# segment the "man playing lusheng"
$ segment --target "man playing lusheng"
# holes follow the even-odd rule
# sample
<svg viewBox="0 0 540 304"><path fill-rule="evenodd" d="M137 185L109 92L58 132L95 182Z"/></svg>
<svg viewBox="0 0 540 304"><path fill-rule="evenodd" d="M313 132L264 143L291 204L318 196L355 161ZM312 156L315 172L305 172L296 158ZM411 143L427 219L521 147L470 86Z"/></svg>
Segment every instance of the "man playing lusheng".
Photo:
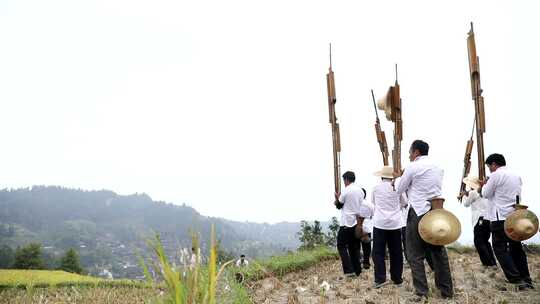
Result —
<svg viewBox="0 0 540 304"><path fill-rule="evenodd" d="M443 170L434 165L428 157L429 146L426 142L419 140L415 140L410 147L409 154L410 164L404 171L402 176L396 183L396 189L398 196L406 192L410 206L406 227L407 249L408 262L410 266L413 279L413 283L417 297L415 301L423 301L427 297L428 291L428 287L424 263L427 253L431 257L435 275L435 284L440 291L443 298L449 298L453 297L453 284L446 250L444 246L437 246L426 243L421 237L418 231L418 223L427 212L431 210L430 200L440 196L442 186Z"/></svg>
<svg viewBox="0 0 540 304"><path fill-rule="evenodd" d="M463 203L464 207L471 207L472 222L474 235L474 245L477 251L482 264L487 267L497 266L496 265L495 257L489 239L491 235L490 223L491 219L488 214L488 203L487 199L480 197L477 191L480 187L477 177L468 176L463 181L470 190L463 194Z"/></svg>
<svg viewBox="0 0 540 304"><path fill-rule="evenodd" d="M385 252L387 246L389 251L391 279L396 286L403 282L402 276L403 270L403 259L401 237L401 208L407 205L403 195L399 195L394 190L391 184L393 177L393 167L385 166L381 171L374 173L383 180L373 188L371 200L374 206L373 225L373 256L375 283L374 288L379 288L387 284L386 277Z"/></svg>
<svg viewBox="0 0 540 304"><path fill-rule="evenodd" d="M517 284L519 289L522 290L529 288L534 289L529 272L527 258L522 246L521 242L512 240L507 236L504 230L504 224L507 217L515 210L516 196L521 194L521 190L522 182L520 177L509 171L506 167L506 162L504 156L500 154L492 154L487 158L485 162L492 174L484 184L481 189L481 193L483 197L489 200L490 208L490 212L493 249L499 263L507 279L510 283Z"/></svg>
<svg viewBox="0 0 540 304"><path fill-rule="evenodd" d="M341 260L344 274L348 277L352 277L360 275L361 271L360 256L360 241L355 235L355 229L358 235L363 234L362 229L363 219L371 216L370 209L363 205L364 195L361 187L355 185L355 176L354 172L348 171L343 174L343 179L345 187L342 193L336 193L335 196L342 206L341 211L340 226L337 238L337 247Z"/></svg>

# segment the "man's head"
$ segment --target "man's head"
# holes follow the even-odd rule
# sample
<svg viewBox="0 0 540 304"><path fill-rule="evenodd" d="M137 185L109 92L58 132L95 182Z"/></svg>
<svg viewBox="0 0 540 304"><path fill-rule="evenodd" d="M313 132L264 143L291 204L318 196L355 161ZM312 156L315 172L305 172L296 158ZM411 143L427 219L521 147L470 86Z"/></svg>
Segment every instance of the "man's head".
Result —
<svg viewBox="0 0 540 304"><path fill-rule="evenodd" d="M410 161L414 161L417 157L425 155L428 155L429 149L429 144L421 140L415 140L411 145L409 152L409 159Z"/></svg>
<svg viewBox="0 0 540 304"><path fill-rule="evenodd" d="M245 257L245 255L243 254L239 257L242 259L246 258Z"/></svg>
<svg viewBox="0 0 540 304"><path fill-rule="evenodd" d="M345 186L349 186L348 185L355 182L355 176L354 172L350 171L346 171L342 176L344 181Z"/></svg>
<svg viewBox="0 0 540 304"><path fill-rule="evenodd" d="M506 166L506 162L504 156L501 154L495 153L490 155L489 155L485 162L490 172L492 173L494 172L500 167Z"/></svg>

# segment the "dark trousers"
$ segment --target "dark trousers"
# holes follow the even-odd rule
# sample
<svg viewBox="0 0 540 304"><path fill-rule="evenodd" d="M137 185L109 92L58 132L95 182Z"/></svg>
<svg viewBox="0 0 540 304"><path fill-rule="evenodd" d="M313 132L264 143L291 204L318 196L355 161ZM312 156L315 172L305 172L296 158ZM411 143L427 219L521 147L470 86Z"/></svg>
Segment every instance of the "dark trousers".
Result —
<svg viewBox="0 0 540 304"><path fill-rule="evenodd" d="M362 257L362 263L365 265L369 265L370 263L371 252L372 250L371 245L371 241L367 242L365 242L361 241ZM369 238L371 239L372 236L371 233L368 233Z"/></svg>
<svg viewBox="0 0 540 304"><path fill-rule="evenodd" d="M373 257L375 281L376 284L386 282L386 276L385 253L386 247L388 247L390 262L390 272L391 280L398 284L402 283L403 263L403 259L401 239L401 229L389 230L380 229L375 227L373 231Z"/></svg>
<svg viewBox="0 0 540 304"><path fill-rule="evenodd" d="M500 221L492 221L491 225L493 248L496 257L508 281L512 283L520 283L524 282L532 284L529 272L527 258L522 246L521 242L511 240L504 232L504 220Z"/></svg>
<svg viewBox="0 0 540 304"><path fill-rule="evenodd" d="M406 226L401 228L401 238L402 242L403 252L405 256L405 259L408 261L407 253L406 248Z"/></svg>
<svg viewBox="0 0 540 304"><path fill-rule="evenodd" d="M337 239L337 247L341 260L344 274L356 273L354 274L358 275L361 273L360 254L360 240L355 237L354 232L356 226L352 227L341 226L338 232Z"/></svg>
<svg viewBox="0 0 540 304"><path fill-rule="evenodd" d="M481 217L478 221L474 227L474 244L477 251L479 255L481 261L484 266L495 266L496 263L492 247L489 241L491 235L490 222L491 221L485 220Z"/></svg>
<svg viewBox="0 0 540 304"><path fill-rule="evenodd" d="M417 216L413 208L410 208L407 220L407 253L413 279L413 285L415 288L416 294L426 296L429 290L425 271L424 260L428 253L433 263L433 268L435 275L435 284L440 291L443 297L453 297L453 284L446 250L444 246L437 246L426 243L420 236L418 230L418 224L423 216Z"/></svg>
<svg viewBox="0 0 540 304"><path fill-rule="evenodd" d="M406 227L402 227L401 230L401 235L403 247L403 251L405 256L406 261L408 262L407 250L406 243ZM429 252L427 250L425 256L425 257L428 264L431 270L433 271L434 268L431 256Z"/></svg>

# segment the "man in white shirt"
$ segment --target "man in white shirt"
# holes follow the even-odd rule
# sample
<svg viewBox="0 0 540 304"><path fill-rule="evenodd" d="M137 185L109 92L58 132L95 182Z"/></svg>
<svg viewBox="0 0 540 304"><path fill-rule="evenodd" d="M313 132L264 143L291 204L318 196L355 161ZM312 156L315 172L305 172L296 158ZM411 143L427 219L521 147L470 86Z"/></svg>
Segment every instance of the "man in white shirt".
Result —
<svg viewBox="0 0 540 304"><path fill-rule="evenodd" d="M485 182L481 182L483 185L480 191L483 197L489 200L491 225L493 248L496 257L508 281L518 285L519 290L523 290L529 288L534 290L528 267L527 257L522 247L521 242L512 240L508 237L504 231L504 224L507 217L515 210L516 196L520 196L522 183L521 178L509 171L506 167L506 162L504 156L500 154L492 154L487 158L485 162L491 174L490 178Z"/></svg>
<svg viewBox="0 0 540 304"><path fill-rule="evenodd" d="M370 261L372 249L371 247L372 239L373 225L372 221L372 217L368 217L370 218L365 218L362 226L364 231L367 235L365 238L361 239L362 263L363 269L370 269ZM366 200L367 194L366 189L362 188L364 195L364 199L363 203L370 208L372 214L374 207L370 202Z"/></svg>
<svg viewBox="0 0 540 304"><path fill-rule="evenodd" d="M354 172L348 171L342 175L345 187L342 193L335 193L336 200L342 205L341 211L340 226L337 238L337 247L341 260L344 274L348 277L352 277L360 275L361 271L360 258L360 240L355 235L355 230L358 230L356 234L360 235L364 234L362 227L364 218L369 218L371 214L370 208L363 204L364 194L361 187L355 185L355 176Z"/></svg>
<svg viewBox="0 0 540 304"><path fill-rule="evenodd" d="M390 276L394 284L399 285L403 282L402 276L403 270L403 258L401 242L401 208L407 205L403 194L399 196L391 184L393 177L393 167L386 166L380 171L375 173L375 175L381 177L381 182L373 188L371 199L374 206L373 225L373 258L375 283L374 288L378 289L386 284L386 274L385 255L386 247L388 247L390 262Z"/></svg>
<svg viewBox="0 0 540 304"><path fill-rule="evenodd" d="M435 275L435 284L440 291L443 298L453 298L453 284L446 250L444 246L436 246L425 242L418 233L418 223L427 212L431 210L431 205L430 200L441 195L443 171L431 162L428 156L429 146L426 142L419 140L415 140L410 147L409 153L410 165L405 169L401 178L396 183L396 190L398 195L403 195L406 191L410 208L406 225L407 251L408 261L410 266L413 279L413 283L417 297L415 301L424 301L428 294L429 290L425 271L424 260L428 254L431 258Z"/></svg>
<svg viewBox="0 0 540 304"><path fill-rule="evenodd" d="M236 262L236 266L239 267L245 267L249 266L249 262L246 258L245 260L245 256L243 253L238 260Z"/></svg>
<svg viewBox="0 0 540 304"><path fill-rule="evenodd" d="M496 265L495 257L489 239L491 235L490 224L490 219L487 214L488 210L488 203L487 199L480 197L477 191L480 187L477 177L468 176L463 181L467 187L467 191L463 194L462 199L464 207L470 207L471 209L472 222L474 237L474 244L482 264L487 267L497 266Z"/></svg>

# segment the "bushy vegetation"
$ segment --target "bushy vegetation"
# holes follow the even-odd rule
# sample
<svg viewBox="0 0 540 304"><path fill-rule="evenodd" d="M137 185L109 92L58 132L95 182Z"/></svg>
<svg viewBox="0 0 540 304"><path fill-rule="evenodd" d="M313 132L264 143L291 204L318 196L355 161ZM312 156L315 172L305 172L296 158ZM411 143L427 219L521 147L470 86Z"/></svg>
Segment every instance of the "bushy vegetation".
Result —
<svg viewBox="0 0 540 304"><path fill-rule="evenodd" d="M337 235L339 228L339 224L336 217L332 217L328 227L328 231L324 233L321 223L318 221L314 221L312 225L307 221L301 221L300 231L297 234L298 237L301 243L300 249L312 249L321 246L335 246L337 241Z"/></svg>
<svg viewBox="0 0 540 304"><path fill-rule="evenodd" d="M79 257L76 251L72 248L71 247L65 254L60 261L60 265L58 269L73 273L81 274L84 271L80 263Z"/></svg>
<svg viewBox="0 0 540 304"><path fill-rule="evenodd" d="M46 269L42 257L42 251L40 243L32 243L22 248L18 248L15 253L15 261L12 268L19 269Z"/></svg>

